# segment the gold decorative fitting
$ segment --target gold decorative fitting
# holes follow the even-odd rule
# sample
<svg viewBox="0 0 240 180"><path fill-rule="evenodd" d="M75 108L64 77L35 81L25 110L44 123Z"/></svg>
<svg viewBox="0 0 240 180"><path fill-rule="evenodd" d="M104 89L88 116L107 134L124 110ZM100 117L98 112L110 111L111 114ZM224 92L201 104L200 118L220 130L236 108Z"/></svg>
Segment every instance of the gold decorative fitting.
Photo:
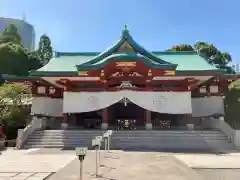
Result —
<svg viewBox="0 0 240 180"><path fill-rule="evenodd" d="M104 70L101 70L101 76L104 76Z"/></svg>
<svg viewBox="0 0 240 180"><path fill-rule="evenodd" d="M152 76L152 72L151 69L149 69L148 74L148 76Z"/></svg>
<svg viewBox="0 0 240 180"><path fill-rule="evenodd" d="M175 75L175 71L167 70L165 72L164 70L164 75L167 76L174 76Z"/></svg>
<svg viewBox="0 0 240 180"><path fill-rule="evenodd" d="M87 76L88 75L88 71L79 71L78 74L80 76Z"/></svg>

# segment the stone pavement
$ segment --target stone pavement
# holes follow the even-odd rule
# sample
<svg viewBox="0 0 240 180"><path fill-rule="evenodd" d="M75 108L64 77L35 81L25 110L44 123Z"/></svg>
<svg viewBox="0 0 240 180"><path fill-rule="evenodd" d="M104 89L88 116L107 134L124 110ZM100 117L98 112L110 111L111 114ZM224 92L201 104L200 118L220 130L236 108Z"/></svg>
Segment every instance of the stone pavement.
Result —
<svg viewBox="0 0 240 180"><path fill-rule="evenodd" d="M84 180L92 180L96 179L103 180L147 180L145 179L153 180L157 180L161 179L168 180L203 180L198 174L184 164L179 161L171 155L163 153L153 152L131 152L115 151L111 151L113 152L108 154L108 158L102 158L101 161L102 166L100 170L101 177L97 178L95 176L95 153L90 151L84 161ZM79 178L79 161L76 159L63 168L58 172L47 179L49 180L75 180ZM102 157L105 155L102 153Z"/></svg>
<svg viewBox="0 0 240 180"><path fill-rule="evenodd" d="M233 153L220 155L210 154L200 154L168 153L156 152L112 151L109 153L107 158L103 158L104 152L101 155L101 166L100 171L101 177L95 178L95 151L89 151L84 161L84 180L131 180L141 180L146 179L157 180L161 179L168 180L193 180L239 180L240 174L240 153ZM29 150L10 150L4 151L0 157L0 180L47 180L75 180L79 178L79 162L73 150L63 151L59 149L31 149Z"/></svg>
<svg viewBox="0 0 240 180"><path fill-rule="evenodd" d="M28 180L42 180L62 168L76 157L73 153L50 154L32 153L36 150L32 149L34 150L11 150L3 151L1 155L0 156L0 180L23 180L21 179Z"/></svg>
<svg viewBox="0 0 240 180"><path fill-rule="evenodd" d="M24 179L31 180L42 180L47 177L51 175L51 173L0 173L0 180L26 180Z"/></svg>
<svg viewBox="0 0 240 180"><path fill-rule="evenodd" d="M175 157L186 164L190 167L192 168L205 169L227 169L225 168L234 169L240 169L240 153L231 153L229 154L223 154L219 155L213 154L174 154Z"/></svg>
<svg viewBox="0 0 240 180"><path fill-rule="evenodd" d="M220 155L212 154L174 154L175 157L193 169L206 180L239 180L240 178L240 153L231 153L229 154L224 154Z"/></svg>

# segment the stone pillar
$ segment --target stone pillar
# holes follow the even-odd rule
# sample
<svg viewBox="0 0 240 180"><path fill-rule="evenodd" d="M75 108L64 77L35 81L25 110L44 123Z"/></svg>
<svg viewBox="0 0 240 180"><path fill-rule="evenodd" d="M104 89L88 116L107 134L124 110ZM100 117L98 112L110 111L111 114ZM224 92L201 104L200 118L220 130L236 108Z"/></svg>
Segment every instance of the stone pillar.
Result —
<svg viewBox="0 0 240 180"><path fill-rule="evenodd" d="M67 129L68 127L68 114L67 113L63 113L62 116L63 120L62 118L61 127L63 129Z"/></svg>
<svg viewBox="0 0 240 180"><path fill-rule="evenodd" d="M101 129L105 130L108 129L108 109L106 108L105 107L102 111L102 118Z"/></svg>
<svg viewBox="0 0 240 180"><path fill-rule="evenodd" d="M151 115L151 111L147 110L145 110L145 112L146 116L145 114L146 121L145 126L146 130L152 130L152 124Z"/></svg>
<svg viewBox="0 0 240 180"><path fill-rule="evenodd" d="M193 130L194 128L194 122L192 116L192 114L186 114L186 120L185 118L186 122L186 125L188 130Z"/></svg>

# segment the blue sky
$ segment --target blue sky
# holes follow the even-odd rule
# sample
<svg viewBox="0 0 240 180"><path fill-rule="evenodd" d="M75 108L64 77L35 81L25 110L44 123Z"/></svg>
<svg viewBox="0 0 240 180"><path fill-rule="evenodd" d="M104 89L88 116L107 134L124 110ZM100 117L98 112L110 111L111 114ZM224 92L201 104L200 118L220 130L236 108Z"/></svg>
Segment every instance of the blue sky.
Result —
<svg viewBox="0 0 240 180"><path fill-rule="evenodd" d="M199 1L191 0L122 0L119 1L115 0L0 0L0 16L20 18L25 14L28 22L34 25L38 41L40 35L45 33L51 38L54 50L75 52L86 51L101 51L108 47L118 39L125 24L127 24L133 38L148 50L163 50L168 48L175 44L182 43L194 44L197 40L205 41L212 43L221 50L229 52L232 55L234 62L240 62L240 0L203 0Z"/></svg>

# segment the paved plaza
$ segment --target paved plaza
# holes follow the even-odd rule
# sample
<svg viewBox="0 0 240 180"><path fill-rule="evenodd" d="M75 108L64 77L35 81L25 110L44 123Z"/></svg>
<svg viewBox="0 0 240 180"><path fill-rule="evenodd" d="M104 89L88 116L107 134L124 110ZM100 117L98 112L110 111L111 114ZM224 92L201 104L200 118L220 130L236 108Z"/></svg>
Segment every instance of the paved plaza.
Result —
<svg viewBox="0 0 240 180"><path fill-rule="evenodd" d="M116 151L111 151L104 159L104 150L101 154L101 158L100 177L96 178L95 171L95 155L94 151L89 151L84 161L84 180L131 180L147 180L145 179L157 180L161 179L168 180L193 180L214 180L218 179L223 180L239 180L240 174L240 153L234 153L221 155L209 154L195 154L173 153L151 152ZM4 151L0 157L0 180L53 180L75 180L79 178L79 162L75 155L75 152L71 150L67 151L62 151L59 149L31 149L29 150L10 150Z"/></svg>
<svg viewBox="0 0 240 180"><path fill-rule="evenodd" d="M11 150L3 151L1 155L0 156L0 180L42 180L62 168L67 164L71 162L75 157L75 154L71 153L45 154L37 153L33 153L39 149L32 149L30 150Z"/></svg>

